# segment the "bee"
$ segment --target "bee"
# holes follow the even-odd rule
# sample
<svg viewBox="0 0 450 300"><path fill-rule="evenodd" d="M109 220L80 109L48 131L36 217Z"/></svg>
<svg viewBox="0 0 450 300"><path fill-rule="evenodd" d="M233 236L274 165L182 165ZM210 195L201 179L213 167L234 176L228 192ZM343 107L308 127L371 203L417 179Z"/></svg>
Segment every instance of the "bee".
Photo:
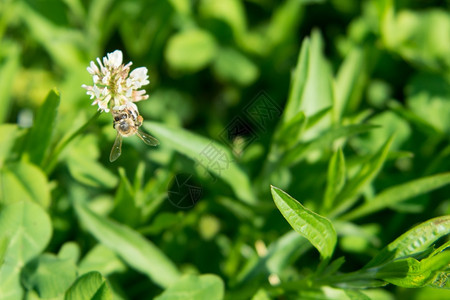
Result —
<svg viewBox="0 0 450 300"><path fill-rule="evenodd" d="M112 110L113 119L113 128L117 130L117 135L110 154L110 161L112 162L116 160L121 154L122 141L122 137L126 137L131 136L135 134L145 143L151 146L155 146L159 144L158 140L152 136L143 132L139 128L143 122L142 116L138 114L138 112L132 109L126 108L122 110Z"/></svg>

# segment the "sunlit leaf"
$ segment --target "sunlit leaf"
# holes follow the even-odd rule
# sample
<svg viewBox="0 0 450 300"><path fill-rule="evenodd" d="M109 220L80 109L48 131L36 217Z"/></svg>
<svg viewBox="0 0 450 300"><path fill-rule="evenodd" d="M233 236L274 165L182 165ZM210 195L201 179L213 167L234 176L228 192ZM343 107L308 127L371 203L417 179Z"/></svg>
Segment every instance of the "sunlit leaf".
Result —
<svg viewBox="0 0 450 300"><path fill-rule="evenodd" d="M210 300L221 300L224 296L224 283L218 276L210 274L204 275L185 275L176 282L171 285L171 286L155 299L160 300L195 300L199 299Z"/></svg>
<svg viewBox="0 0 450 300"><path fill-rule="evenodd" d="M148 240L132 229L108 219L97 215L91 211L82 203L75 203L75 208L78 216L81 222L88 230L92 234L103 244L121 256L126 263L135 269L147 275L154 282L163 287L167 287L178 279L179 275L178 271L173 263L166 257L164 253Z"/></svg>
<svg viewBox="0 0 450 300"><path fill-rule="evenodd" d="M323 259L330 258L333 253L337 240L337 236L332 224L328 219L313 212L306 208L296 200L278 188L272 186L271 190L274 201L280 211L295 231L309 240L320 253Z"/></svg>
<svg viewBox="0 0 450 300"><path fill-rule="evenodd" d="M432 245L438 239L450 233L450 216L445 216L439 217L424 222L403 234L387 246L366 265L365 268L369 268L374 266L381 265L389 261L399 258L405 257L424 250Z"/></svg>
<svg viewBox="0 0 450 300"><path fill-rule="evenodd" d="M65 295L65 300L112 300L113 298L110 289L106 280L99 272L93 272L87 273L79 277L67 291Z"/></svg>
<svg viewBox="0 0 450 300"><path fill-rule="evenodd" d="M378 268L373 268L376 272L376 277L401 287L412 288L422 287L429 284L434 278L435 272L450 265L450 252L443 252L435 256L418 261L413 258L408 258L391 261Z"/></svg>

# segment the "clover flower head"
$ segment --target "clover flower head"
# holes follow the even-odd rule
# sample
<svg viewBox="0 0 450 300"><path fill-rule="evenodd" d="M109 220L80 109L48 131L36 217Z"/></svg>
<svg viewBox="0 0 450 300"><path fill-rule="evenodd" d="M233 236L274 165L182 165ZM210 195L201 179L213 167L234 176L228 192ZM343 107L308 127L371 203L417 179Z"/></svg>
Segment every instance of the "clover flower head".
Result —
<svg viewBox="0 0 450 300"><path fill-rule="evenodd" d="M143 67L137 68L130 72L131 61L125 65L122 63L123 59L123 55L120 50L116 50L101 59L97 58L97 64L92 60L86 70L92 75L93 81L93 86L83 85L81 86L86 89L88 94L93 101L92 105L98 105L99 109L105 112L109 112L110 108L117 110L125 108L134 108L137 112L137 106L132 102L136 102L148 99L148 96L142 86L149 84L147 72L147 68Z"/></svg>

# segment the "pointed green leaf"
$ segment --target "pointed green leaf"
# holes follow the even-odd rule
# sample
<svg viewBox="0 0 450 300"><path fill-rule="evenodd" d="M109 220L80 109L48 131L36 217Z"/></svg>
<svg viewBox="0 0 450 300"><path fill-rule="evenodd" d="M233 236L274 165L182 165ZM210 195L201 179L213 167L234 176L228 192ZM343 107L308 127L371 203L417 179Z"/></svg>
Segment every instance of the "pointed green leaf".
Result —
<svg viewBox="0 0 450 300"><path fill-rule="evenodd" d="M283 117L283 123L289 121L301 111L300 109L301 97L304 89L307 76L308 64L310 49L310 38L305 38L302 43L301 49L300 50L297 64L292 74L291 85L289 90L289 94Z"/></svg>
<svg viewBox="0 0 450 300"><path fill-rule="evenodd" d="M272 196L276 205L282 214L296 232L308 239L320 253L322 258L325 259L330 258L333 253L337 240L337 235L331 222L326 218L321 216L306 208L296 200L282 190L272 186L271 188Z"/></svg>
<svg viewBox="0 0 450 300"><path fill-rule="evenodd" d="M450 173L446 173L422 178L392 187L388 188L380 193L373 199L369 201L347 214L341 217L341 219L348 220L359 218L364 216L392 206L398 203L409 199L413 197L427 193L433 190L444 186L450 184Z"/></svg>
<svg viewBox="0 0 450 300"><path fill-rule="evenodd" d="M59 92L54 89L49 92L49 93L46 99L42 105L38 110L32 127L27 136L25 151L25 155L29 157L30 161L37 165L41 165L48 149L51 139L55 124L60 98Z"/></svg>
<svg viewBox="0 0 450 300"><path fill-rule="evenodd" d="M424 222L416 226L400 236L386 247L367 264L365 268L381 265L397 258L405 257L424 250L429 247L439 239L450 233L450 216L445 216L439 217Z"/></svg>
<svg viewBox="0 0 450 300"><path fill-rule="evenodd" d="M389 152L390 147L393 141L394 136L391 136L386 142L379 150L360 170L352 179L348 180L346 184L343 188L341 192L336 196L336 206L330 215L334 216L339 214L343 212L353 205L357 200L359 195L364 188L374 179L381 169L386 159Z"/></svg>
<svg viewBox="0 0 450 300"><path fill-rule="evenodd" d="M358 103L363 91L365 81L367 80L367 76L365 73L365 59L364 52L360 47L356 47L351 50L340 67L336 78L334 90L335 95L334 99L333 112L334 121L339 122L346 109L357 107Z"/></svg>
<svg viewBox="0 0 450 300"><path fill-rule="evenodd" d="M65 295L65 300L112 300L113 298L109 287L106 279L98 272L93 271L85 274L79 277L67 291Z"/></svg>
<svg viewBox="0 0 450 300"><path fill-rule="evenodd" d="M392 261L378 268L373 268L376 270L375 277L396 285L407 288L414 288L423 287L432 282L435 277L436 272L445 268L450 264L450 253L448 250L437 255L419 261L411 257Z"/></svg>
<svg viewBox="0 0 450 300"><path fill-rule="evenodd" d="M336 195L339 193L343 186L345 181L345 171L346 173L344 155L341 147L333 154L328 167L327 182L324 198L323 208L323 212L327 212L332 206Z"/></svg>
<svg viewBox="0 0 450 300"><path fill-rule="evenodd" d="M126 263L135 269L145 274L157 284L163 287L167 287L179 278L179 273L174 264L167 258L165 254L152 243L134 230L128 227L103 217L99 216L94 213L82 203L76 202L75 209L81 223L87 228L89 232L103 244L121 256Z"/></svg>
<svg viewBox="0 0 450 300"><path fill-rule="evenodd" d="M252 204L256 202L248 177L233 161L233 157L229 150L223 146L215 142L181 128L170 127L156 122L145 122L144 126L160 140L162 147L167 147L177 151L185 155L201 165L230 185L230 186L238 197L245 202Z"/></svg>
<svg viewBox="0 0 450 300"><path fill-rule="evenodd" d="M160 300L221 300L224 296L224 284L220 277L211 274L199 275L201 276L188 274L182 277L155 299Z"/></svg>

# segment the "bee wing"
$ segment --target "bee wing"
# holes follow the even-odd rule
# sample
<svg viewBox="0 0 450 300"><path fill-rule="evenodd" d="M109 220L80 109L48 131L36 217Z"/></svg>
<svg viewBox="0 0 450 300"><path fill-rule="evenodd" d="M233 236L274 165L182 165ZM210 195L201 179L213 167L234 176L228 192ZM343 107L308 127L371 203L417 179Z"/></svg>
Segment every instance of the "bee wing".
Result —
<svg viewBox="0 0 450 300"><path fill-rule="evenodd" d="M122 137L118 132L114 143L110 154L110 162L114 162L121 154L122 141Z"/></svg>
<svg viewBox="0 0 450 300"><path fill-rule="evenodd" d="M139 130L136 132L140 139L142 139L144 142L145 143L151 146L155 146L159 145L159 141L157 139L150 135Z"/></svg>

